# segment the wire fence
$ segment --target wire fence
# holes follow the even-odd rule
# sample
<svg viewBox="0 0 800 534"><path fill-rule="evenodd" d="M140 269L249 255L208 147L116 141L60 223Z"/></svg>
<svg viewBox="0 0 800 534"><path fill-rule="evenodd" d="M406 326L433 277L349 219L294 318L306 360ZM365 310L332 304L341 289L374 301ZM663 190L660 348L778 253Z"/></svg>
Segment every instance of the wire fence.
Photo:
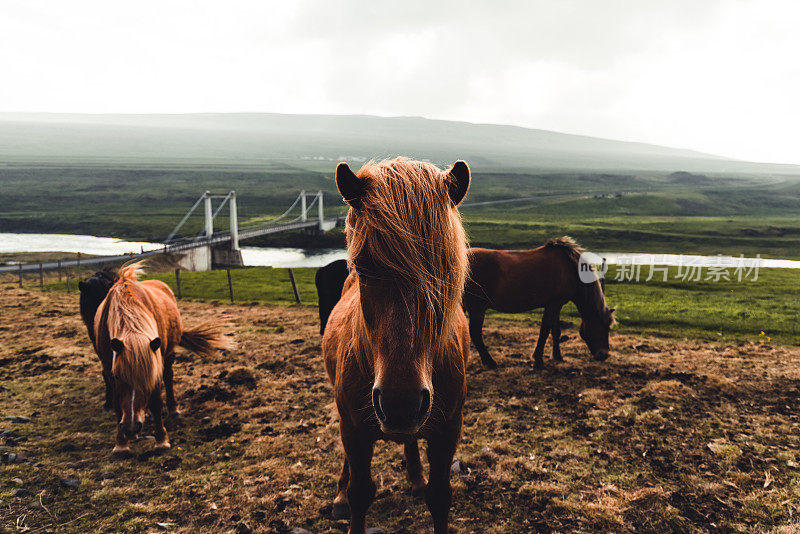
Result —
<svg viewBox="0 0 800 534"><path fill-rule="evenodd" d="M169 285L178 300L184 299L238 302L250 302L316 304L317 297L314 282L315 268L227 267L210 271L188 271L178 268L166 271L147 273L143 279L158 279ZM47 271L42 268L37 271L20 271L13 273L0 273L0 282L25 289L44 291L62 291L75 294L79 293L78 283L91 277L97 271L89 266L84 265L80 267L68 266L52 271Z"/></svg>

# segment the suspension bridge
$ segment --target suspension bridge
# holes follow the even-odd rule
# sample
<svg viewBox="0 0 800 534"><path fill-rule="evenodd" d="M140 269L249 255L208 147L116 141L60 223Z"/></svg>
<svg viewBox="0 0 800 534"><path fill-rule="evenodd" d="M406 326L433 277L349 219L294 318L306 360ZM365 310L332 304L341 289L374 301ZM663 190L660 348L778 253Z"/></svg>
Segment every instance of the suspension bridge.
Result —
<svg viewBox="0 0 800 534"><path fill-rule="evenodd" d="M183 267L192 270L210 270L213 265L242 265L240 241L257 237L289 231L304 230L318 232L327 232L343 222L345 216L325 218L322 191L310 192L303 190L285 212L270 220L239 227L237 197L235 190L225 194L214 194L209 191L204 192L162 243L154 245L151 249L110 256L98 256L68 260L0 266L0 272L31 272L92 265L98 265L148 257L160 254L176 254L182 257L180 262ZM204 226L202 231L191 237L178 237L182 228L200 206L203 205ZM214 220L227 204L229 212L229 230L214 232ZM222 200L214 210L213 200Z"/></svg>

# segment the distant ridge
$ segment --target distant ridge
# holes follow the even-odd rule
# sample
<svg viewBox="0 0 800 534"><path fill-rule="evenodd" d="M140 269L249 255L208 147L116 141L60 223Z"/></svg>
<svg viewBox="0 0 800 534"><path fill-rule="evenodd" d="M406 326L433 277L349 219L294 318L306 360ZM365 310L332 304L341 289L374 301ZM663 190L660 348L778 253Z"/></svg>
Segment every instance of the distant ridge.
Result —
<svg viewBox="0 0 800 534"><path fill-rule="evenodd" d="M45 163L97 163L181 165L193 164L257 165L276 160L334 161L342 158L355 160L402 155L444 163L460 158L469 160L476 168L583 170L742 173L800 173L799 166L744 162L689 150L633 142L619 141L512 126L426 119L417 117L381 117L362 115L297 115L262 113L117 114L0 113L0 164Z"/></svg>

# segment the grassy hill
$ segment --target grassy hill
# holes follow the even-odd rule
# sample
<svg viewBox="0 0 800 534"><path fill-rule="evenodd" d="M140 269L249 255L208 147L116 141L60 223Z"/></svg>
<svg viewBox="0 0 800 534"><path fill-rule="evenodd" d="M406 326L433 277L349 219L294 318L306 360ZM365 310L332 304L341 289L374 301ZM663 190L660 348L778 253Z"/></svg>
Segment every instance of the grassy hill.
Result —
<svg viewBox="0 0 800 534"><path fill-rule="evenodd" d="M355 160L402 155L444 163L460 158L469 160L476 168L533 169L619 169L715 172L797 172L797 167L746 163L692 151L509 126L423 119L416 117L392 117L317 115L291 115L256 113L223 114L135 115L112 114L106 115L2 113L0 117L0 162L76 162L148 164L238 164L258 165L275 160L299 160L311 163L344 159Z"/></svg>

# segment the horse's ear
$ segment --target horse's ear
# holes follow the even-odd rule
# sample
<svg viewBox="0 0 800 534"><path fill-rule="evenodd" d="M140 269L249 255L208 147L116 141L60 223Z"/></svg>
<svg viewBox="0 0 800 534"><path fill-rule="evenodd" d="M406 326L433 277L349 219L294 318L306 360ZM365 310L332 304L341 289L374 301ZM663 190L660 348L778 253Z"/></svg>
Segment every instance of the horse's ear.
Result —
<svg viewBox="0 0 800 534"><path fill-rule="evenodd" d="M86 282L82 281L79 281L78 283L78 287L80 291L85 291L83 290L87 288Z"/></svg>
<svg viewBox="0 0 800 534"><path fill-rule="evenodd" d="M161 346L161 339L157 337L150 341L150 347L153 352L156 352Z"/></svg>
<svg viewBox="0 0 800 534"><path fill-rule="evenodd" d="M114 352L119 353L123 351L124 347L123 342L116 338L111 339L111 347Z"/></svg>
<svg viewBox="0 0 800 534"><path fill-rule="evenodd" d="M464 198L469 188L470 182L470 170L467 164L459 159L448 172L448 179L449 195L454 205L458 205Z"/></svg>
<svg viewBox="0 0 800 534"><path fill-rule="evenodd" d="M364 191L362 183L345 162L338 163L336 171L336 185L345 202L353 206L358 203Z"/></svg>

